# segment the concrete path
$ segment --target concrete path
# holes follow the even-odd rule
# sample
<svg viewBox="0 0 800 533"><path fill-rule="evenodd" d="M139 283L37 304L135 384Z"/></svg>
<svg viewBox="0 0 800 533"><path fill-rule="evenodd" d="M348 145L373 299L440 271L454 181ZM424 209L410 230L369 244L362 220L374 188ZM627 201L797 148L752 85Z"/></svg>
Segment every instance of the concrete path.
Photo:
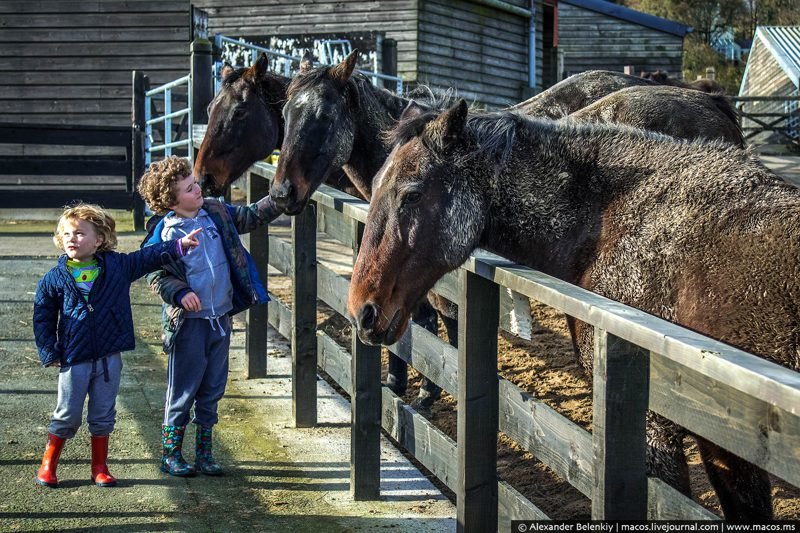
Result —
<svg viewBox="0 0 800 533"><path fill-rule="evenodd" d="M267 379L245 380L242 375L244 340L240 323L233 337L229 387L220 407L221 420L216 433L216 455L227 471L224 477L173 478L158 472L166 361L159 344L160 305L141 280L132 289L138 348L125 354L122 386L118 400L118 423L110 444L110 469L122 482L114 489L100 489L89 482L89 436L85 427L65 446L59 471L60 489L50 489L33 484L45 441L47 424L56 400L57 371L39 366L31 329L32 302L37 281L53 264L57 254L47 233L1 233L10 228L6 223L0 229L0 480L0 531L244 531L341 532L389 529L393 531L454 531L455 507L384 439L382 445L381 500L377 502L353 502L349 496L349 405L323 381L319 380L319 428L299 429L291 428L291 358L286 343L273 332L270 337ZM129 233L121 238L121 250L133 250L142 236ZM189 458L193 457L193 436L187 444Z"/></svg>

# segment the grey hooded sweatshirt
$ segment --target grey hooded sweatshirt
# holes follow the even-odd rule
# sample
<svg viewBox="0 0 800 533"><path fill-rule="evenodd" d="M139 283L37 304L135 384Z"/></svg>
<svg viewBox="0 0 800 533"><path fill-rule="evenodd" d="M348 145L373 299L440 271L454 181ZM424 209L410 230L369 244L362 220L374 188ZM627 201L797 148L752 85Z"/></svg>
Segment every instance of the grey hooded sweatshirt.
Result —
<svg viewBox="0 0 800 533"><path fill-rule="evenodd" d="M200 300L203 308L198 312L186 311L186 318L205 318L214 319L224 315L233 309L232 298L233 289L230 277L230 270L219 232L212 220L204 209L200 209L195 218L180 218L171 213L165 217L161 236L162 240L181 238L197 228L204 230L196 236L200 244L181 259L186 267L187 284Z"/></svg>

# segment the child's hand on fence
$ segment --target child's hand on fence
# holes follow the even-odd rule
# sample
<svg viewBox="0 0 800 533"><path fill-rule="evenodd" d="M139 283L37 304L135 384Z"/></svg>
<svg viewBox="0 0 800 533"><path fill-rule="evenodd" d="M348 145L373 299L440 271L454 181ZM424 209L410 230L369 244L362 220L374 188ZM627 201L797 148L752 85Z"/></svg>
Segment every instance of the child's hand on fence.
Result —
<svg viewBox="0 0 800 533"><path fill-rule="evenodd" d="M193 292L189 292L181 298L180 304L185 310L195 312L202 310L202 305L200 300L198 296Z"/></svg>
<svg viewBox="0 0 800 533"><path fill-rule="evenodd" d="M188 251L200 245L199 241L195 236L202 231L202 228L198 228L187 235L180 240L181 245L183 249Z"/></svg>

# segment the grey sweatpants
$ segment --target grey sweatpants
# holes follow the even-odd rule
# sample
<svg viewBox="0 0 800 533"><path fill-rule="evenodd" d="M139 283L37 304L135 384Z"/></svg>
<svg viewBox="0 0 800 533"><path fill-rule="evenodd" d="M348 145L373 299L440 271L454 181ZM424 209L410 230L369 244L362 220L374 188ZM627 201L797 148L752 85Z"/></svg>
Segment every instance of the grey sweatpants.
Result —
<svg viewBox="0 0 800 533"><path fill-rule="evenodd" d="M194 406L194 417L191 422L203 425L214 425L218 422L217 406L224 393L228 375L228 361L231 327L231 317L227 315L211 321L204 318L186 318L176 335L174 342L169 354L167 385L164 420L163 425L184 426L189 422L191 410Z"/></svg>
<svg viewBox="0 0 800 533"><path fill-rule="evenodd" d="M108 435L114 430L116 413L115 404L120 384L121 371L123 366L120 352L97 360L85 362L61 368L59 373L57 405L48 428L49 433L62 438L72 438L76 433L81 423L84 403L88 394L87 424L88 422L90 434L100 436Z"/></svg>

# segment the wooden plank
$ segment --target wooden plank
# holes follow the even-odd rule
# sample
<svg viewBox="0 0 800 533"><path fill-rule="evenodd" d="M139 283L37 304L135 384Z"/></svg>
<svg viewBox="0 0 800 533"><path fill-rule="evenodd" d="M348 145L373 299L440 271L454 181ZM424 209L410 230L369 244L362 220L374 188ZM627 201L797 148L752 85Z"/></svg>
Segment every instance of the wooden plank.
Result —
<svg viewBox="0 0 800 533"><path fill-rule="evenodd" d="M172 10L166 9L159 12L129 13L86 13L69 15L64 13L7 13L3 15L4 27L11 28L74 28L97 27L115 28L150 27L171 27L175 24L164 24L170 18L165 18L165 14L172 13L187 13L187 10Z"/></svg>
<svg viewBox="0 0 800 533"><path fill-rule="evenodd" d="M131 73L129 68L128 70L106 70L60 71L56 72L50 71L18 71L12 76L6 76L3 81L3 86L23 86L46 85L55 83L66 86L73 85L85 87L91 87L99 85L98 79L108 84L123 84L130 81ZM162 68L157 64L150 64L147 73L153 87L181 77L188 73L187 65L182 65L175 69L168 69Z"/></svg>
<svg viewBox="0 0 800 533"><path fill-rule="evenodd" d="M351 363L351 397L352 419L351 426L350 493L353 500L376 500L380 498L380 452L381 400L382 396L380 378L381 368L380 347L364 345L353 329L351 349L352 356ZM353 261L357 256L364 229L363 223L352 221Z"/></svg>
<svg viewBox="0 0 800 533"><path fill-rule="evenodd" d="M598 328L594 328L594 362L592 435L593 445L593 465L592 520L644 520L647 515L647 446L645 426L645 418L648 402L649 361L648 352Z"/></svg>
<svg viewBox="0 0 800 533"><path fill-rule="evenodd" d="M32 113L45 114L61 114L87 112L85 113L120 112L126 109L130 112L130 98L109 98L102 100L73 100L65 99L49 100L45 99L17 100L0 100L0 113L4 113L4 120L14 121L16 116Z"/></svg>
<svg viewBox="0 0 800 533"><path fill-rule="evenodd" d="M127 177L118 175L116 176L73 176L67 177L63 176L47 175L43 176L39 175L30 176L22 175L10 175L0 174L0 185L43 186L57 187L67 185L76 185L92 187L101 186L108 186L116 188L125 188L127 184ZM0 158L0 166L5 162Z"/></svg>
<svg viewBox="0 0 800 533"><path fill-rule="evenodd" d="M659 479L650 477L647 481L648 496L648 520L719 520L720 518Z"/></svg>
<svg viewBox="0 0 800 533"><path fill-rule="evenodd" d="M34 15L41 14L54 14L64 16L93 13L101 14L112 13L145 13L149 12L166 14L171 12L184 13L188 10L178 2L172 3L165 3L160 0L117 0L112 2L93 0L59 0L55 2L51 0L4 0L0 5L0 13L9 14L20 14L25 13Z"/></svg>
<svg viewBox="0 0 800 533"><path fill-rule="evenodd" d="M27 144L6 144L0 143L0 157L14 156L17 157L59 157L66 158L73 157L123 159L127 156L127 147L121 146L53 145Z"/></svg>
<svg viewBox="0 0 800 533"><path fill-rule="evenodd" d="M525 450L532 453L557 474L585 495L591 497L593 476L592 469L592 441L591 434L550 407L501 377L499 381L500 407L499 429L510 437Z"/></svg>
<svg viewBox="0 0 800 533"><path fill-rule="evenodd" d="M267 337L268 309L266 305L256 305L247 310L245 317L246 325L246 341L245 352L247 360L246 378L250 379L267 377ZM248 236L248 249L255 263L259 279L266 284L268 277L269 249L268 228L264 226L250 232ZM247 183L247 202L252 204L268 194L269 186L264 180L248 176Z"/></svg>
<svg viewBox="0 0 800 533"><path fill-rule="evenodd" d="M382 425L389 435L411 454L443 483L452 490L456 489L458 479L457 448L456 443L425 418L403 402L387 388L382 387Z"/></svg>
<svg viewBox="0 0 800 533"><path fill-rule="evenodd" d="M6 43L3 46L5 52L16 57L38 58L67 57L73 58L85 55L96 55L100 47L105 55L116 57L127 56L143 56L188 55L189 49L189 43L176 41L158 42L143 42L136 40L127 42L118 40L101 44L91 42L82 43L42 42Z"/></svg>
<svg viewBox="0 0 800 533"><path fill-rule="evenodd" d="M455 348L421 326L411 322L408 328L396 343L388 347L388 350L398 356L453 396L457 396L458 388L458 352Z"/></svg>
<svg viewBox="0 0 800 533"><path fill-rule="evenodd" d="M311 21L331 15L340 14L352 15L357 14L374 15L377 21L379 16L413 15L416 7L416 2L410 0L382 1L378 2L374 1L368 2L350 0L346 3L338 2L320 2L306 3L284 2L260 2L256 8L250 5L240 6L226 5L222 7L218 4L209 10L210 17L215 21L224 21L232 18L247 19L248 17L261 16L268 14L278 17L301 17L305 20Z"/></svg>
<svg viewBox="0 0 800 533"><path fill-rule="evenodd" d="M64 70L83 71L128 71L136 69L145 70L156 62L162 70L171 70L184 71L188 70L188 62L186 56L162 56L154 55L148 56L136 55L112 57L101 55L87 55L79 57L41 57L36 62L36 71L60 71ZM14 72L25 71L31 68L31 58L0 56L0 71L10 71Z"/></svg>
<svg viewBox="0 0 800 533"><path fill-rule="evenodd" d="M800 374L666 321L539 272L517 265L490 252L478 248L462 267L484 277L559 310L577 319L593 325L648 350L665 356L706 376L727 384L748 395L757 397L791 413L797 413L800 402Z"/></svg>
<svg viewBox="0 0 800 533"><path fill-rule="evenodd" d="M317 403L316 368L317 364L316 325L317 276L316 271L316 222L315 205L308 205L299 215L292 218L292 226L291 230L293 253L292 286L292 320L291 337L293 364L292 369L293 417L295 427L314 427L317 422Z"/></svg>
<svg viewBox="0 0 800 533"><path fill-rule="evenodd" d="M123 190L118 191L106 190L91 190L81 189L77 191L62 190L42 191L22 191L15 189L2 192L4 205L12 205L25 206L29 208L57 208L80 201L99 204L108 209L123 209L128 210L132 209L133 199L131 193Z"/></svg>
<svg viewBox="0 0 800 533"><path fill-rule="evenodd" d="M167 42L174 41L189 42L190 38L188 25L184 24L179 26L169 27L109 28L4 28L0 35L0 42L93 42L97 44L108 42L125 41L154 42Z"/></svg>
<svg viewBox="0 0 800 533"><path fill-rule="evenodd" d="M550 518L540 509L526 498L509 484L502 480L498 482L498 513L497 532L509 531L509 526L512 520L550 520Z"/></svg>
<svg viewBox="0 0 800 533"><path fill-rule="evenodd" d="M334 238L346 246L352 247L352 232L350 219L346 219L340 212L325 205L318 205L318 231L325 233Z"/></svg>
<svg viewBox="0 0 800 533"><path fill-rule="evenodd" d="M652 409L668 418L796 486L800 486L800 470L797 466L800 461L800 420L796 414L753 396L743 394L730 386L716 381L696 371L696 366L683 366L663 356L651 354L652 372L650 390Z"/></svg>
<svg viewBox="0 0 800 533"><path fill-rule="evenodd" d="M349 352L340 346L332 338L322 331L317 331L318 363L321 369L327 373L348 395L352 395L351 364L352 359Z"/></svg>
<svg viewBox="0 0 800 533"><path fill-rule="evenodd" d="M349 280L341 276L325 265L318 262L317 266L318 276L317 291L319 299L335 310L339 314L345 316L346 312L347 297L349 286Z"/></svg>
<svg viewBox="0 0 800 533"><path fill-rule="evenodd" d="M145 203L143 199L138 193L138 185L145 170L146 123L145 106L146 78L143 72L134 70L131 74L132 82L131 131L130 158L131 167L130 184L132 191L137 191L134 195L133 217L135 231L143 231L145 227Z"/></svg>
<svg viewBox="0 0 800 533"><path fill-rule="evenodd" d="M271 300L268 304L268 316L269 324L282 336L287 340L291 340L291 331L292 313L288 306L275 296L270 294Z"/></svg>
<svg viewBox="0 0 800 533"><path fill-rule="evenodd" d="M4 174L25 175L54 174L66 176L101 175L121 175L126 176L130 171L130 163L126 161L106 160L76 160L55 158L50 160L32 159L25 159L19 160L11 159L4 161L0 171Z"/></svg>
<svg viewBox="0 0 800 533"><path fill-rule="evenodd" d="M269 244L269 264L285 275L290 275L292 264L292 257L293 253L291 244L278 237L270 235L268 238Z"/></svg>
<svg viewBox="0 0 800 533"><path fill-rule="evenodd" d="M39 86L5 85L0 85L0 99L86 99L131 98L131 83L116 85L111 84L92 86L47 85Z"/></svg>
<svg viewBox="0 0 800 533"><path fill-rule="evenodd" d="M463 305L459 306L458 397L457 441L458 445L458 483L456 488L457 508L457 531L490 531L497 523L497 446L498 412L497 347L498 315L498 287L493 283L470 272L462 272Z"/></svg>
<svg viewBox="0 0 800 533"><path fill-rule="evenodd" d="M50 145L111 146L127 147L130 140L130 128L99 127L95 126L91 127L75 125L64 125L60 126L48 125L28 125L0 123L0 143Z"/></svg>

